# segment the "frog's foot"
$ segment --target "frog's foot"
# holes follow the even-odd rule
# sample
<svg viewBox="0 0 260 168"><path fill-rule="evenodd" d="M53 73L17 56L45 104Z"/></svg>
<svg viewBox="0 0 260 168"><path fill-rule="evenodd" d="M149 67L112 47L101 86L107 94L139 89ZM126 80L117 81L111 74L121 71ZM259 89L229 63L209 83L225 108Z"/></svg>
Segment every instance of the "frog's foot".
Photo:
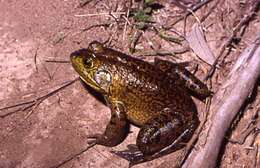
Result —
<svg viewBox="0 0 260 168"><path fill-rule="evenodd" d="M119 135L119 138L110 137L105 134L90 134L92 135L88 135L87 138L87 142L89 145L94 144L95 144L111 147L118 145L122 140L122 137L121 140Z"/></svg>
<svg viewBox="0 0 260 168"><path fill-rule="evenodd" d="M111 153L115 154L120 157L128 161L129 161L129 167L130 167L139 163L145 162L146 161L143 154L138 148L137 146L132 144L127 146L128 148L127 150L119 151L111 151Z"/></svg>

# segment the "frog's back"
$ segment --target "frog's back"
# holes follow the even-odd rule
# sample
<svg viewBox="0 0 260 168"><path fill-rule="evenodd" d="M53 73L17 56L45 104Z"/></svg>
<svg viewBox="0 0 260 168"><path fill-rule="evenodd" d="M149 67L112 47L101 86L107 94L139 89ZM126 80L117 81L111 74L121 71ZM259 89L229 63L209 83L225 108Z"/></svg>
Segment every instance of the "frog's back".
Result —
<svg viewBox="0 0 260 168"><path fill-rule="evenodd" d="M115 62L107 61L111 64L106 68L110 70L114 77L114 80L111 87L111 91L113 98L121 101L124 103L127 113L128 119L137 125L142 125L147 122L147 120L163 111L166 108L170 108L173 112L178 113L186 114L196 113L196 108L191 98L187 92L183 87L174 85L174 82L172 78L153 65L147 62L137 59L130 57L119 57L116 59L121 59L120 62L116 61Z"/></svg>

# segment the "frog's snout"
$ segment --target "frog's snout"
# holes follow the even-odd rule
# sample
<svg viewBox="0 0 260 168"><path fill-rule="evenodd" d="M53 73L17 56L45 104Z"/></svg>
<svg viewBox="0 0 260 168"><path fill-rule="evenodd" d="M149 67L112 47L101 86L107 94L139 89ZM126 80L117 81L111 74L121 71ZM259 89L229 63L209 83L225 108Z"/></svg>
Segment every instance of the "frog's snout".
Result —
<svg viewBox="0 0 260 168"><path fill-rule="evenodd" d="M75 51L70 54L70 59L74 59L74 58L78 57L82 56L81 57L85 55L83 54L87 53L87 50L86 49L82 49Z"/></svg>
<svg viewBox="0 0 260 168"><path fill-rule="evenodd" d="M78 53L77 51L70 54L70 59L72 59L76 57L77 57Z"/></svg>
<svg viewBox="0 0 260 168"><path fill-rule="evenodd" d="M73 64L75 62L77 55L71 54L70 57L70 62Z"/></svg>

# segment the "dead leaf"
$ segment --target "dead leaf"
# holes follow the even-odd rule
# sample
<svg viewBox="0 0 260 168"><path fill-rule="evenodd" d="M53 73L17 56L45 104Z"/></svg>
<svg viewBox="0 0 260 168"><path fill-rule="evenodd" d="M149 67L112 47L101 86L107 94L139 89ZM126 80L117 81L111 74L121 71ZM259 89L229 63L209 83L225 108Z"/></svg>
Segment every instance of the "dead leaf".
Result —
<svg viewBox="0 0 260 168"><path fill-rule="evenodd" d="M206 41L204 34L200 26L197 23L193 25L192 30L188 33L187 34L186 39L188 42L190 47L197 56L201 59L207 63L211 65L213 65L214 61L215 61L215 57L209 46Z"/></svg>

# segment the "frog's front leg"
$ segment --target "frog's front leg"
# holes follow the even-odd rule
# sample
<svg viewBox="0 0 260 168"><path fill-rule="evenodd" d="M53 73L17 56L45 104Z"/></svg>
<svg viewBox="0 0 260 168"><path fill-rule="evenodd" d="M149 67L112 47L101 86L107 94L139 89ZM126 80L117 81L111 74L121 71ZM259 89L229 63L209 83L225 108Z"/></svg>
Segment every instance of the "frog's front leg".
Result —
<svg viewBox="0 0 260 168"><path fill-rule="evenodd" d="M123 105L121 103L117 102L110 104L111 112L111 118L108 124L104 133L102 134L96 134L88 136L88 138L93 139L95 140L89 140L89 144L93 144L93 143L101 145L106 146L112 147L117 145L121 143L127 136L129 132L130 125L126 118L126 116Z"/></svg>
<svg viewBox="0 0 260 168"><path fill-rule="evenodd" d="M192 137L193 133L199 124L198 118L194 115L193 119L187 120L183 114L179 113L173 112L166 108L163 112L149 120L141 129L138 135L136 144L137 148L130 147L129 150L121 151L114 151L112 152L129 161L131 166L132 165L140 163L154 159L169 153L177 150L185 146L184 143L188 142L191 137Z"/></svg>
<svg viewBox="0 0 260 168"><path fill-rule="evenodd" d="M187 70L186 70L184 66L164 60L163 60L156 58L154 62L156 67L157 67L161 70L166 73L171 77L173 78L176 83L177 84L183 86L184 86L194 93L198 97L203 99L209 96L210 96L211 92L207 87L207 86L191 73Z"/></svg>

